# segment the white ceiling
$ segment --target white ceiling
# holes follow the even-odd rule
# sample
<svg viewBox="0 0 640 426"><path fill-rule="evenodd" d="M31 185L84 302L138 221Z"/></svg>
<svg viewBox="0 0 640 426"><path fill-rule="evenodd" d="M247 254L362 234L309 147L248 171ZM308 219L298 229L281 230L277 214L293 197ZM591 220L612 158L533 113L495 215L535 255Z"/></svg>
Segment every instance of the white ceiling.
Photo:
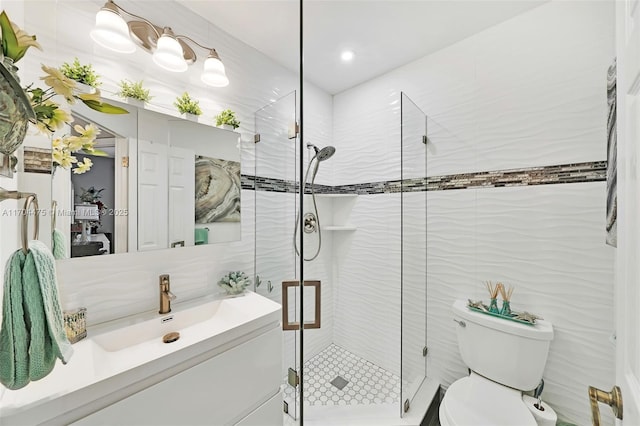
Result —
<svg viewBox="0 0 640 426"><path fill-rule="evenodd" d="M304 68L305 78L331 94L335 94L431 53L542 4L548 0L411 0L304 0ZM295 73L299 69L298 0L177 0L187 7L240 40L255 48ZM339 57L343 49L353 50L356 56L351 63L343 63Z"/></svg>

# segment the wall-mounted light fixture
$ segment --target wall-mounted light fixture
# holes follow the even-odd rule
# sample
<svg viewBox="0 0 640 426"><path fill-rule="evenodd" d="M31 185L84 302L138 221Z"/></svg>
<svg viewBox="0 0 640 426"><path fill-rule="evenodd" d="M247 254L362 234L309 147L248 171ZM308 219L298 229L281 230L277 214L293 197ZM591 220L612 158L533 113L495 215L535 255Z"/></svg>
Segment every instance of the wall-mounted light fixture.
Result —
<svg viewBox="0 0 640 426"><path fill-rule="evenodd" d="M186 41L190 42L207 51L209 55L204 62L201 78L205 84L216 87L226 87L229 83L224 66L215 49L204 46L185 35L175 35L170 27L159 27L143 17L131 13L116 4L112 0L108 0L96 15L96 24L90 35L95 42L108 49L121 53L134 53L136 44L146 51L152 53L154 62L163 69L174 72L183 72L187 70L188 66L196 62L197 58L196 54ZM126 21L122 16L121 12L135 19Z"/></svg>

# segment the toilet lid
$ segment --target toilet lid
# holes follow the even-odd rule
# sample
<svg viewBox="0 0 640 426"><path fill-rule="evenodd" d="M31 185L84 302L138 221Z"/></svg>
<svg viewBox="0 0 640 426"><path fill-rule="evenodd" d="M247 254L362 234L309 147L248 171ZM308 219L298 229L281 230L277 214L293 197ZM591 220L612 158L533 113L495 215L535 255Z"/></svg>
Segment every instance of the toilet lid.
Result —
<svg viewBox="0 0 640 426"><path fill-rule="evenodd" d="M442 402L441 413L445 416L448 423L457 426L537 426L535 419L522 400L520 392L495 383L472 373L472 375L459 380L453 383L446 392Z"/></svg>

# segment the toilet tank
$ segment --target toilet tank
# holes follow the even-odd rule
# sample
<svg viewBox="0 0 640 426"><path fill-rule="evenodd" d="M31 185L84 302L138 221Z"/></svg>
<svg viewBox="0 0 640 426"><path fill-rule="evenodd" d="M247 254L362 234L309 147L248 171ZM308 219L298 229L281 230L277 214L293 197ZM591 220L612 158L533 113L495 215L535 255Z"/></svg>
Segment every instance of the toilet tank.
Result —
<svg viewBox="0 0 640 426"><path fill-rule="evenodd" d="M551 323L543 320L536 320L535 325L529 325L472 311L467 306L467 301L458 300L453 303L454 320L458 323L456 327L459 350L463 360L470 369L487 378L504 385L524 391L532 390L537 387L542 377L547 358L550 343L553 338L553 329Z"/></svg>

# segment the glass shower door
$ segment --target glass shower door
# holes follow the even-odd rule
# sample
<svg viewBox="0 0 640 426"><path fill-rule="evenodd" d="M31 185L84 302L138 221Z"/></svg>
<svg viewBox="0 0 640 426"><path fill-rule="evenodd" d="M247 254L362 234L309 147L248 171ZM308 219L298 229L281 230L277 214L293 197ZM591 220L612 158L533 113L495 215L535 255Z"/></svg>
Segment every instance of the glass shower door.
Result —
<svg viewBox="0 0 640 426"><path fill-rule="evenodd" d="M402 93L401 100L401 213L402 252L401 250L402 317L401 371L402 379L401 397L402 401L402 414L410 410L411 401L420 387L426 376L426 317L427 295L426 287L427 233L426 169L427 165L427 117L406 94Z"/></svg>
<svg viewBox="0 0 640 426"><path fill-rule="evenodd" d="M282 295L283 282L296 279L296 257L293 244L293 235L298 196L296 186L296 161L297 137L295 129L296 115L296 92L294 91L255 112L255 177L254 181L255 211L255 270L254 291L278 303L282 303ZM298 396L296 380L298 368L298 331L283 331L283 363L282 368L284 409L292 418L297 419ZM294 291L289 291L288 312L289 322L297 321L297 301Z"/></svg>

